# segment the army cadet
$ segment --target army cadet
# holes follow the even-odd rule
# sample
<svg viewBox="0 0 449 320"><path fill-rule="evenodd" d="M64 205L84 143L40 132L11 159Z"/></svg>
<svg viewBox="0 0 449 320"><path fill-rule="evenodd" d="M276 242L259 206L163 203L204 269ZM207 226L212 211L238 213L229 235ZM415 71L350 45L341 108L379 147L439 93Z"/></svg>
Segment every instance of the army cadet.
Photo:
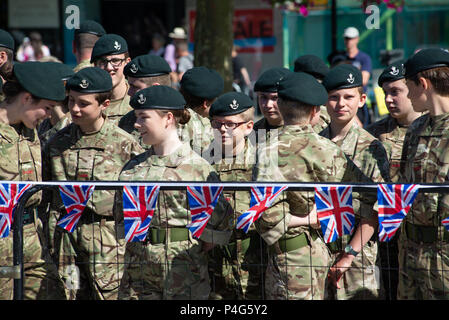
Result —
<svg viewBox="0 0 449 320"><path fill-rule="evenodd" d="M348 160L343 151L328 140L320 136L312 129L310 122L319 111L321 105L326 103L327 93L324 87L311 75L301 72L292 72L279 81L278 96L278 106L284 120L284 126L278 136L278 142L269 144L260 152L254 172L255 181L281 182L286 181L321 182L323 183L343 182L362 178L354 164ZM265 287L267 299L324 299L325 283L330 263L329 252L318 231L319 225L314 204L314 192L284 191L255 223L257 230L268 246L269 257L266 275ZM313 171L306 169L313 167Z"/></svg>
<svg viewBox="0 0 449 320"><path fill-rule="evenodd" d="M139 56L131 60L124 68L124 74L127 78L129 86L128 95L131 97L138 91L153 85L160 85L171 86L171 80L170 75L171 69L166 60L159 56L147 54ZM136 119L134 110L131 110L119 120L118 126L135 137L143 147L147 147L140 141L142 140L138 131L134 126Z"/></svg>
<svg viewBox="0 0 449 320"><path fill-rule="evenodd" d="M218 152L218 157L210 156L213 166L218 173L221 181L232 182L248 182L252 180L252 171L256 158L256 149L255 138L253 129L255 108L254 103L246 94L234 92L230 92L222 95L213 103L209 111L212 126L214 130L215 138L209 150L212 154ZM267 261L266 245L252 225L246 234L243 230L234 229L229 245L214 248L209 255L209 265L214 274L212 281L214 299L262 299L264 295L263 285L265 268ZM234 209L233 225L236 225L238 216L242 214L250 208L250 191L224 191L225 197Z"/></svg>
<svg viewBox="0 0 449 320"><path fill-rule="evenodd" d="M180 91L186 101L186 109L191 115L189 122L179 127L178 131L182 141L188 141L194 151L201 155L205 149L209 146L213 139L213 132L209 118L209 111L213 102L224 91L224 81L220 74L214 70L203 66L191 68L184 73L180 83Z"/></svg>
<svg viewBox="0 0 449 320"><path fill-rule="evenodd" d="M120 299L148 299L152 300L167 299L189 299L196 300L209 298L210 288L207 261L207 252L215 245L224 245L229 241L232 215L232 209L221 195L208 223L199 239L193 237L186 226L191 221L185 192L178 190L160 190L152 221L144 242L129 242L126 247L125 271L120 289ZM189 114L185 109L185 100L177 90L167 86L152 86L141 90L132 97L131 102L137 117L136 126L141 134L144 143L151 146L149 150L133 159L125 166L120 174L120 181L184 181L219 182L218 176L209 163L192 150L188 143L180 141L177 131L177 126L189 120ZM123 214L123 205L121 192L116 193L116 215Z"/></svg>
<svg viewBox="0 0 449 320"><path fill-rule="evenodd" d="M81 22L79 28L75 29L73 43L72 48L77 62L77 66L72 71L77 72L83 68L93 66L91 62L91 57L93 48L97 40L106 33L102 25L97 22L93 20L86 20Z"/></svg>
<svg viewBox="0 0 449 320"><path fill-rule="evenodd" d="M14 51L15 46L14 43L14 39L10 33L0 28L0 81L2 85L5 82L7 77L12 71L13 67ZM0 89L0 102L4 100L4 96Z"/></svg>
<svg viewBox="0 0 449 320"><path fill-rule="evenodd" d="M92 51L91 60L94 64L96 66L108 72L111 76L113 85L112 94L109 106L103 111L110 121L117 125L123 116L133 109L129 105L130 96L127 93L129 86L127 81L123 72L126 64L131 60L129 56L127 42L123 37L115 34L105 34L96 42Z"/></svg>
<svg viewBox="0 0 449 320"><path fill-rule="evenodd" d="M420 117L421 113L414 111L411 101L408 97L408 89L405 83L403 61L401 60L390 65L385 68L379 77L378 84L383 90L385 94L385 103L389 113L387 117L367 126L366 130L383 143L387 152L390 168L390 178L393 183L398 182L399 176L400 161L406 132L413 121ZM382 280L383 278L386 293L389 294L391 299L396 299L397 292L398 270L398 249L397 244L400 232L399 230L394 237L388 242L379 242L379 250L381 255L382 271Z"/></svg>
<svg viewBox="0 0 449 320"><path fill-rule="evenodd" d="M0 105L0 151L2 155L0 159L0 179L4 181L42 181L41 149L36 129L37 124L43 119L49 116L51 109L65 97L64 87L57 72L45 63L39 62L15 63L13 70L3 88L6 99ZM61 299L65 297L63 286L55 266L48 251L43 231L43 225L41 220L37 215L36 209L41 200L41 196L39 192L32 196L27 203L24 213L23 240L24 282L24 298L33 300L40 299ZM11 228L9 236L0 240L0 244L2 255L0 259L0 266L11 266L13 262L13 237ZM0 299L13 299L13 279L0 278Z"/></svg>
<svg viewBox="0 0 449 320"><path fill-rule="evenodd" d="M48 142L44 151L45 174L46 180L71 181L84 181L117 180L120 170L126 162L144 151L133 137L112 123L103 113L110 101L112 86L112 79L106 71L96 67L87 67L82 69L67 81L68 97L68 105L73 123L56 133ZM74 232L70 233L59 227L49 226L50 231L55 229L54 242L55 258L58 263L61 276L67 285L71 280L69 276L74 268L79 271L80 279L73 279L80 282L80 287L67 286L68 299L117 299L118 289L123 270L125 242L117 237L113 214L114 192L107 190L95 190L85 208ZM66 215L66 210L58 192L53 192L50 209L50 214L58 219Z"/></svg>
<svg viewBox="0 0 449 320"><path fill-rule="evenodd" d="M409 91L408 96L416 112L429 112L413 122L410 126L405 137L399 179L401 183L448 183L448 169L449 113L449 53L441 49L423 49L412 56L405 62L405 79ZM442 194L422 192L418 193L409 212L401 225L401 233L399 239L399 270L398 299L425 300L435 299L448 300L449 272L448 260L449 250L449 233L441 223L449 216L448 203L448 196L444 190Z"/></svg>
<svg viewBox="0 0 449 320"><path fill-rule="evenodd" d="M309 74L313 76L321 83L329 71L329 68L323 60L318 57L314 55L304 55L297 58L294 63L294 72L304 72ZM326 106L321 106L319 116L312 122L312 126L317 133L320 133L330 122L330 118L327 112Z"/></svg>
<svg viewBox="0 0 449 320"><path fill-rule="evenodd" d="M328 92L328 97L326 106L331 119L330 125L319 134L329 139L341 148L344 152L371 181L380 183L389 181L389 168L386 152L381 142L359 126L355 120L358 108L364 105L367 96L363 92L362 76L360 71L351 65L345 64L332 68L323 80L323 84ZM355 232L352 236L346 235L329 244L334 264L330 271L330 279L329 292L330 298L341 300L352 299L378 299L383 298L384 291L380 278L380 258L378 254L377 235L377 214L373 208L374 202L364 202L354 195L353 202L354 212L356 216ZM338 279L342 279L343 286L339 286Z"/></svg>

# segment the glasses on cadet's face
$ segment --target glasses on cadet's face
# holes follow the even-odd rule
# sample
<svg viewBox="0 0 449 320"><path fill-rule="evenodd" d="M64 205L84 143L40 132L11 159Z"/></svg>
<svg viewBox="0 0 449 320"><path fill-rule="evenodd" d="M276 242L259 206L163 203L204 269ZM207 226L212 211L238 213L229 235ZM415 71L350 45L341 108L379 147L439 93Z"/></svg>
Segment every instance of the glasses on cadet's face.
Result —
<svg viewBox="0 0 449 320"><path fill-rule="evenodd" d="M226 129L231 129L233 130L239 126L245 123L247 123L247 121L235 123L233 122L223 122L216 120L212 120L211 123L212 128L217 129L219 129L224 125Z"/></svg>
<svg viewBox="0 0 449 320"><path fill-rule="evenodd" d="M101 67L106 67L109 63L115 68L120 67L122 63L127 59L125 58L122 59L118 58L114 58L110 59L100 59L97 61L97 65Z"/></svg>

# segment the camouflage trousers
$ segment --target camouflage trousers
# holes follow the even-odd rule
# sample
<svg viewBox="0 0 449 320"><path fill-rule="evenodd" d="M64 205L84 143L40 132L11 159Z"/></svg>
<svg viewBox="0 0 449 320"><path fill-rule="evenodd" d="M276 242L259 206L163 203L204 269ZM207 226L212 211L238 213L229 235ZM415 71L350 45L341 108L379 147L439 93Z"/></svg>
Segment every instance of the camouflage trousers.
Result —
<svg viewBox="0 0 449 320"><path fill-rule="evenodd" d="M345 272L339 282L340 289L337 289L329 284L327 284L327 299L332 300L371 300L384 299L385 294L381 280L381 269L380 258L378 254L378 245L377 240L370 240L363 248L361 252L355 257L350 268ZM340 254L340 252L336 253L332 253L331 257L334 264Z"/></svg>
<svg viewBox="0 0 449 320"><path fill-rule="evenodd" d="M131 300L205 300L209 297L210 289L208 273L207 258L206 254L201 251L201 244L193 239L180 241L170 242L159 244L152 244L144 242L128 243L126 247L125 262L125 270L119 292L119 299Z"/></svg>
<svg viewBox="0 0 449 320"><path fill-rule="evenodd" d="M401 235L399 242L399 265L398 300L449 300L449 243L440 241L428 244L415 242Z"/></svg>
<svg viewBox="0 0 449 320"><path fill-rule="evenodd" d="M65 295L62 282L58 275L56 266L51 258L44 241L41 222L38 218L35 223L24 225L23 230L23 248L24 270L24 299L29 300L54 300L65 299ZM13 237L12 233L6 238L0 239L0 250L2 254L0 258L0 266L13 266ZM14 283L13 279L0 278L0 299L5 300L9 300L13 299L13 293Z"/></svg>
<svg viewBox="0 0 449 320"><path fill-rule="evenodd" d="M269 259L266 274L265 288L267 299L272 300L322 300L324 297L326 277L328 273L330 261L329 250L320 238L312 239L308 234L304 234L308 237L308 245L295 250L283 253L274 253L269 249Z"/></svg>
<svg viewBox="0 0 449 320"><path fill-rule="evenodd" d="M58 263L59 274L65 285L66 295L69 300L114 300L118 299L118 290L124 269L125 239L117 239L115 221L101 221L86 224L80 223L72 234L56 226L54 237L55 258Z"/></svg>
<svg viewBox="0 0 449 320"><path fill-rule="evenodd" d="M239 299L237 300L248 299L254 300L264 298L264 281L267 262L267 248L264 241L255 230L248 231L248 237L244 239L238 239L225 246L216 247L210 251L208 257L212 291L211 299Z"/></svg>

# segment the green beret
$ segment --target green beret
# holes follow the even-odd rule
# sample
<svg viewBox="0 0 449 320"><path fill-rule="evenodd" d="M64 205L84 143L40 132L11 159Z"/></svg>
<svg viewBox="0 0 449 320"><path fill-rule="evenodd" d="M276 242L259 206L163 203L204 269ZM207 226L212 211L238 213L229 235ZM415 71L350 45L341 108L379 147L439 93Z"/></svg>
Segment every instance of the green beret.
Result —
<svg viewBox="0 0 449 320"><path fill-rule="evenodd" d="M125 76L130 76L135 78L150 77L158 76L171 73L171 69L169 65L165 59L161 57L156 55L146 54L137 57L133 59L125 66L124 71Z"/></svg>
<svg viewBox="0 0 449 320"><path fill-rule="evenodd" d="M342 64L334 67L330 69L330 70L323 80L323 84L328 92L333 90L340 89L344 89L358 87L363 87L363 80L362 75L360 70L353 66L349 64Z"/></svg>
<svg viewBox="0 0 449 320"><path fill-rule="evenodd" d="M308 105L315 106L324 105L327 101L328 95L323 85L317 81L317 79L309 74L302 72L292 72L282 79L279 83L278 95L283 99L287 100L300 102Z"/></svg>
<svg viewBox="0 0 449 320"><path fill-rule="evenodd" d="M120 54L128 52L128 48L126 40L122 37L118 35L114 34L105 34L98 39L95 44L93 49L90 62L92 63L97 59L103 56Z"/></svg>
<svg viewBox="0 0 449 320"><path fill-rule="evenodd" d="M219 96L223 92L224 88L224 81L220 74L216 71L203 66L195 67L190 69L185 72L180 82L180 86L182 90L193 96L206 99L213 99Z"/></svg>
<svg viewBox="0 0 449 320"><path fill-rule="evenodd" d="M14 39L10 33L2 29L0 29L0 47L3 47L8 48L12 50L15 48Z"/></svg>
<svg viewBox="0 0 449 320"><path fill-rule="evenodd" d="M277 86L280 79L291 72L289 69L281 67L273 67L263 72L255 83L254 86L254 92L270 92L274 93L278 90Z"/></svg>
<svg viewBox="0 0 449 320"><path fill-rule="evenodd" d="M73 75L67 82L66 87L71 90L82 93L96 93L107 92L112 90L112 81L111 77L108 72L100 68L96 67L87 67L82 69Z"/></svg>
<svg viewBox="0 0 449 320"><path fill-rule="evenodd" d="M421 50L408 59L404 65L405 69L405 78L409 78L415 75L419 72L430 69L440 67L449 67L449 54L446 50L434 48Z"/></svg>
<svg viewBox="0 0 449 320"><path fill-rule="evenodd" d="M314 55L304 55L297 58L294 63L294 72L304 72L309 74L319 79L323 79L329 71L329 68L323 60L318 57Z"/></svg>
<svg viewBox="0 0 449 320"><path fill-rule="evenodd" d="M209 110L209 117L218 116L229 116L239 114L254 106L255 105L251 98L243 93L235 92L228 92L218 97L216 101L212 104Z"/></svg>
<svg viewBox="0 0 449 320"><path fill-rule="evenodd" d="M167 86L161 85L156 85L140 90L131 97L130 101L130 105L134 110L151 109L181 110L185 108L186 102L183 96L179 91Z"/></svg>
<svg viewBox="0 0 449 320"><path fill-rule="evenodd" d="M400 60L396 62L391 64L385 68L381 74L378 79L378 84L381 88L384 83L396 81L404 78L405 77L404 66L404 60Z"/></svg>
<svg viewBox="0 0 449 320"><path fill-rule="evenodd" d="M50 67L55 69L60 75L62 81L63 81L67 80L75 74L75 73L71 67L66 64L62 63L49 61L50 62L43 62L49 65Z"/></svg>
<svg viewBox="0 0 449 320"><path fill-rule="evenodd" d="M62 83L60 73L53 67L44 62L40 62L32 61L34 62L14 63L13 72L20 85L29 93L38 98L56 101L61 101L65 99L65 88L63 82Z"/></svg>
<svg viewBox="0 0 449 320"><path fill-rule="evenodd" d="M106 32L102 25L97 22L93 20L86 20L81 23L80 24L79 29L75 29L75 34L77 34L86 33L95 35L99 37L103 36Z"/></svg>

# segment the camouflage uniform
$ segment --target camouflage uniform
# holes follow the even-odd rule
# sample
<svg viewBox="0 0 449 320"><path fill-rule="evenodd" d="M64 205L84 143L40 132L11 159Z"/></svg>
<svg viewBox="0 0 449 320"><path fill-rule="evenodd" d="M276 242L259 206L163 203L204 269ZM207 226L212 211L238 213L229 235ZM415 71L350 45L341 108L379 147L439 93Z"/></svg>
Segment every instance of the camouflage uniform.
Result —
<svg viewBox="0 0 449 320"><path fill-rule="evenodd" d="M152 219L146 241L142 242L130 242L126 245L125 270L120 288L119 299L148 299L152 300L169 299L190 299L195 300L208 298L210 291L207 262L207 254L202 251L201 242L192 237L186 226L191 220L188 210L186 192L178 190L160 190L155 212ZM130 161L123 169L120 175L120 181L200 181L219 182L218 176L211 166L197 154L193 152L188 144L184 143L169 156L161 156L155 155L152 148ZM201 240L220 245L226 244L229 240L232 214L232 209L222 195L209 221L201 236ZM115 201L117 205L114 210L117 216L123 215L122 192L117 192Z"/></svg>
<svg viewBox="0 0 449 320"><path fill-rule="evenodd" d="M191 118L186 124L178 126L178 134L181 141L185 142L189 142L192 149L200 155L202 155L202 152L210 145L214 138L213 134L213 130L210 123L209 119L200 115L196 112L189 108L187 108L190 114Z"/></svg>
<svg viewBox="0 0 449 320"><path fill-rule="evenodd" d="M375 232L373 236L365 245L360 253L355 257L349 270L345 272L341 280L344 285L338 290L333 286L329 288L329 292L330 298L334 298L339 300L358 299L378 299L384 297L384 292L380 277L380 258L378 254L377 233ZM344 138L336 143L364 174L367 177L374 182L381 183L385 181L389 181L389 170L386 152L382 144L375 138L365 130L361 128L354 122L352 127ZM373 207L373 203L364 203L355 195L353 198L353 205L357 223L360 217L371 219L377 219ZM350 241L350 236L344 236L328 245L331 251L334 262L338 256ZM319 134L330 139L330 127L328 127Z"/></svg>
<svg viewBox="0 0 449 320"><path fill-rule="evenodd" d="M24 285L24 298L32 300L41 299L64 299L65 295L62 283L58 275L57 269L50 256L45 241L42 222L36 215L36 207L41 199L40 193L36 193L28 200L24 215L23 239ZM4 123L0 123L0 165L0 179L4 181L41 181L41 149L36 130L28 129L21 125L17 126L10 126ZM11 228L10 235L6 238L0 239L0 244L2 255L0 266L13 266L13 237ZM13 299L13 279L0 278L0 299Z"/></svg>
<svg viewBox="0 0 449 320"><path fill-rule="evenodd" d="M56 124L52 126L49 118L45 119L39 127L38 130L39 137L41 141L42 149L44 149L46 144L48 141L55 133L69 125L72 122L70 113L67 113L66 115L59 120Z"/></svg>
<svg viewBox="0 0 449 320"><path fill-rule="evenodd" d="M259 233L269 246L269 258L266 275L266 283L265 288L268 299L324 299L325 283L331 261L329 251L317 230L309 226L287 227L292 215L303 217L312 210L314 202L314 192L284 191L256 222L256 226ZM310 125L286 125L278 135L278 141L270 144L259 152L259 159L254 172L255 180L275 182L286 181L317 182L336 182L359 181L363 178L360 172L341 150L328 140L316 134Z"/></svg>
<svg viewBox="0 0 449 320"><path fill-rule="evenodd" d="M399 270L398 299L449 299L449 233L443 226L441 221L449 216L449 195L445 193L429 193L419 192L410 210L402 223L399 241ZM447 153L449 142L449 113L436 116L423 115L411 124L404 140L404 146L400 171L401 175L400 180L404 183L447 183L449 163Z"/></svg>
<svg viewBox="0 0 449 320"><path fill-rule="evenodd" d="M93 65L90 61L90 59L85 59L87 60L83 60L73 69L74 73L76 73L82 69L84 68L93 66Z"/></svg>
<svg viewBox="0 0 449 320"><path fill-rule="evenodd" d="M229 245L218 247L209 253L209 262L210 270L214 272L214 276L212 283L214 293L218 295L216 298L235 299L262 299L264 295L263 289L265 272L267 260L266 245L257 232L253 224L247 233L234 228ZM223 158L212 164L218 173L221 181L230 182L249 182L252 178L252 171L256 158L256 146L248 139L246 139L244 152L232 158ZM227 200L232 206L234 210L233 225L235 226L238 217L250 208L250 191L223 191Z"/></svg>
<svg viewBox="0 0 449 320"><path fill-rule="evenodd" d="M129 112L133 110L130 106L129 104L130 100L130 96L127 94L129 87L128 83L126 82L127 89L124 97L119 99L111 100L109 106L103 111L111 122L117 125L122 117L126 115Z"/></svg>
<svg viewBox="0 0 449 320"><path fill-rule="evenodd" d="M314 131L319 134L319 133L327 127L330 123L330 117L327 111L327 110L326 106L320 106L320 114L318 123L314 125L313 126Z"/></svg>
<svg viewBox="0 0 449 320"><path fill-rule="evenodd" d="M53 248L55 259L59 264L59 271L66 284L67 293L71 298L86 299L117 299L119 282L123 272L125 244L123 240L117 237L113 213L114 191L106 190L95 190L85 208L75 231L71 233L55 227L56 221L67 213L58 191L52 193L49 227L49 237L53 237L54 232ZM117 180L121 168L133 157L144 151L133 138L125 132L117 127L106 118L102 128L97 132L87 135L82 133L79 127L73 123L64 129L56 133L48 143L44 151L44 159L49 180L88 181ZM81 288L68 285L71 279L69 273L73 271L75 264L79 269L81 280Z"/></svg>

